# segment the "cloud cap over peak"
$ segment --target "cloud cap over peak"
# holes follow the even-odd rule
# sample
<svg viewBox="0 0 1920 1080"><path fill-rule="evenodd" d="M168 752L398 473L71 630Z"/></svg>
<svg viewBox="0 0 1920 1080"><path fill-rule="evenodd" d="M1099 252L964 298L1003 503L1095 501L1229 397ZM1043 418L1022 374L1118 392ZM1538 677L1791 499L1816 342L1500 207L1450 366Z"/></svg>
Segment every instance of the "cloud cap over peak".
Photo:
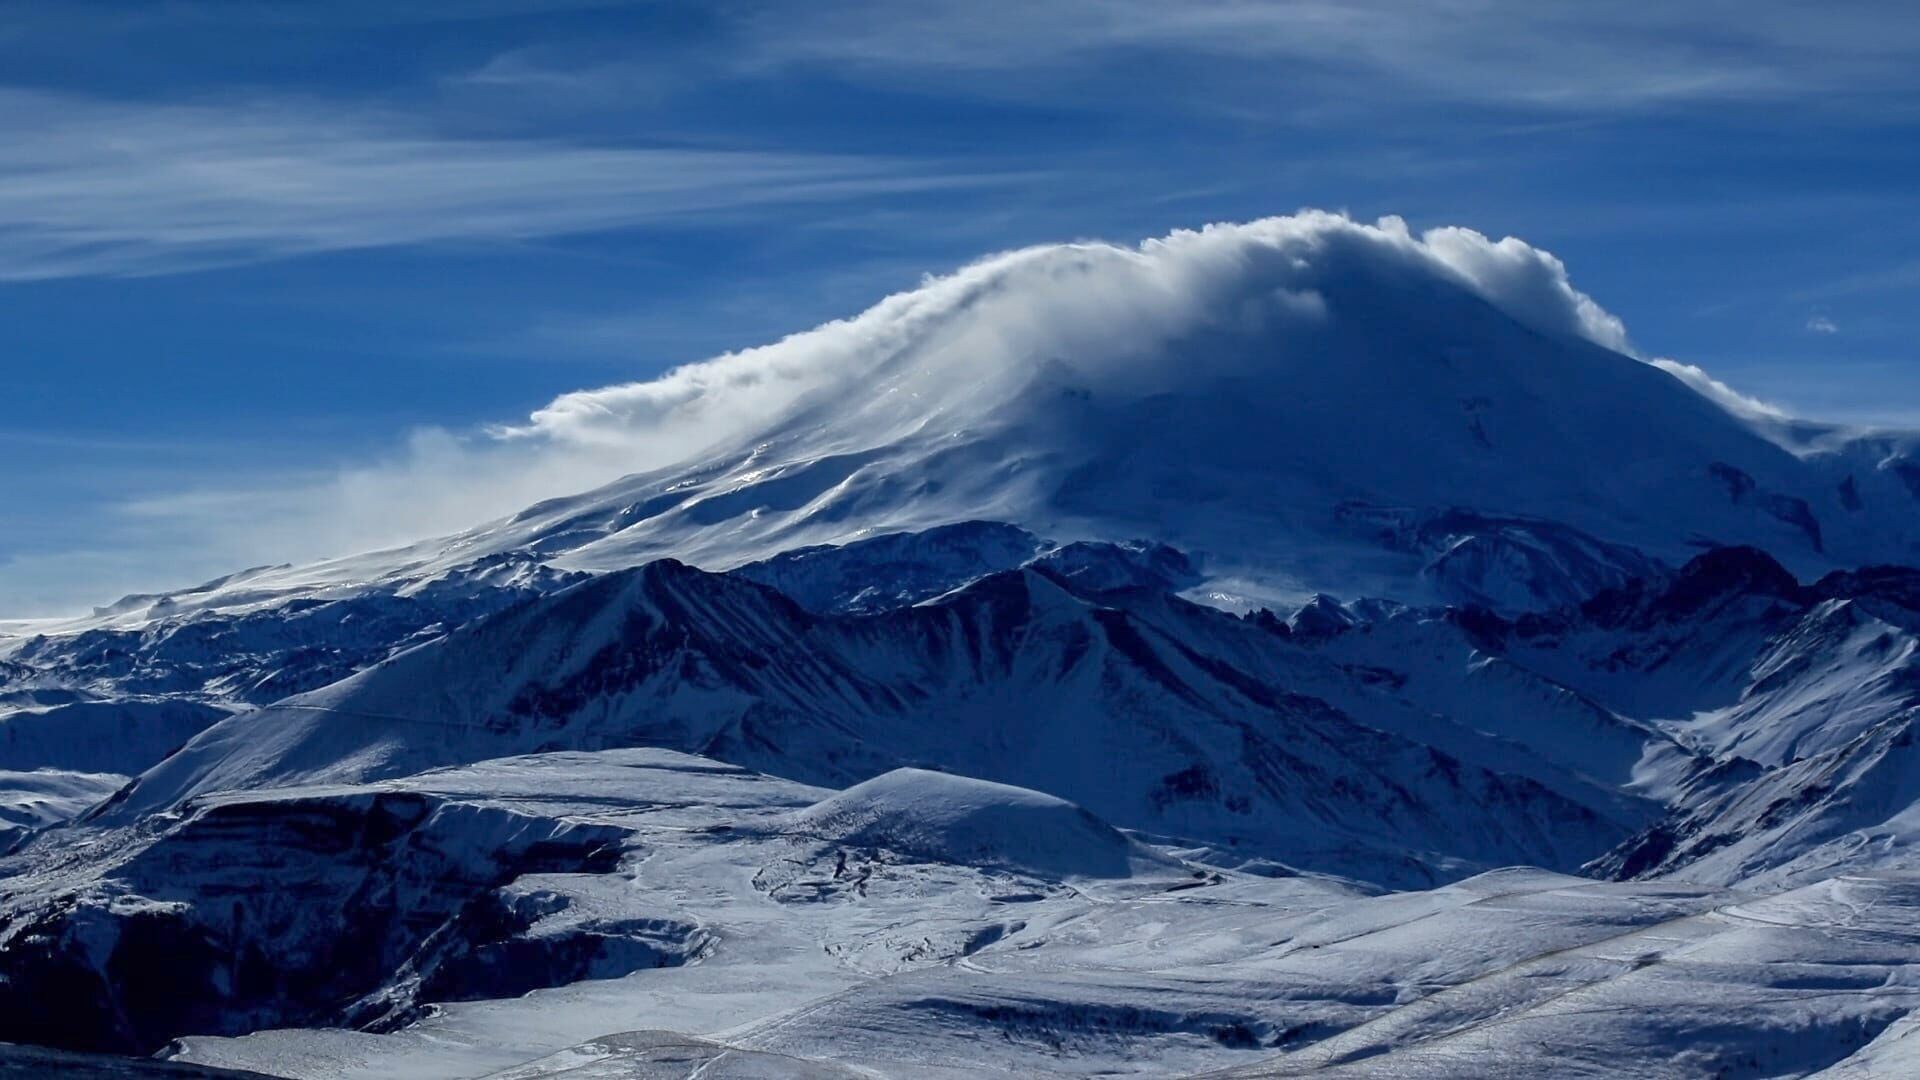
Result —
<svg viewBox="0 0 1920 1080"><path fill-rule="evenodd" d="M1540 333L1584 339L1615 351L1632 352L1623 323L1572 284L1560 259L1515 237L1493 240L1471 229L1447 226L1416 234L1397 216L1370 225L1335 212L1304 210L1292 215L1179 230L1132 247L1093 241L1037 246L995 255L881 301L863 313L762 346L675 368L656 379L564 394L498 435L581 445L631 444L649 467L724 441L824 390L874 398L886 387L915 386L920 410L938 401L923 384L950 377L976 383L1025 378L1036 360L1061 360L1103 383L1143 375L1127 358L1150 352L1159 343L1234 320L1275 319L1274 336L1306 332L1328 317L1328 292L1351 291L1384 272L1460 286Z"/></svg>

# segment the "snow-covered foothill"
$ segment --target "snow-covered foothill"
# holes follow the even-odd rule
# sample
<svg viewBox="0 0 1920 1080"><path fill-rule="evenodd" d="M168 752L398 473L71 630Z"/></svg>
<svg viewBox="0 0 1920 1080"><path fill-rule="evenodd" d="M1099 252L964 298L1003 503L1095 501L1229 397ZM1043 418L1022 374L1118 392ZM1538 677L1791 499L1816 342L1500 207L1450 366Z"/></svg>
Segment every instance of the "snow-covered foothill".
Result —
<svg viewBox="0 0 1920 1080"><path fill-rule="evenodd" d="M793 815L784 828L838 847L872 848L918 860L1010 870L1057 881L1130 877L1138 873L1179 874L1181 864L1132 840L1078 806L1058 798L1030 790L922 769L902 768L857 784Z"/></svg>

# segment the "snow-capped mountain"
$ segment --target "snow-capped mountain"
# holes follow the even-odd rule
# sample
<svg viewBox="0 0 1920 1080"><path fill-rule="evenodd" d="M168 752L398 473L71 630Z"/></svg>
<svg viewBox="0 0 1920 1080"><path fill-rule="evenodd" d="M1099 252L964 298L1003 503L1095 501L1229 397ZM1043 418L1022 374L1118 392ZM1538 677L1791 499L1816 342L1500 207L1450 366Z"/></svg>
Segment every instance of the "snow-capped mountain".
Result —
<svg viewBox="0 0 1920 1080"><path fill-rule="evenodd" d="M1783 419L1676 365L1646 363L1553 258L1517 242L1309 214L1117 246L1061 245L995 257L822 329L641 384L564 396L509 439L599 438L634 450L633 475L443 539L311 565L254 568L189 590L141 595L0 642L0 1039L308 1076L685 1075L726 1066L770 1076L1200 1073L1466 1076L1489 1053L1529 1070L1773 1076L1909 1067L1920 799L1912 742L1920 685L1920 472L1908 439Z"/></svg>
<svg viewBox="0 0 1920 1080"><path fill-rule="evenodd" d="M1132 248L1090 243L1032 248L986 260L840 321L768 346L681 368L655 381L562 396L511 436L632 447L635 475L582 494L566 494L455 537L308 566L258 568L192 590L125 598L83 623L110 626L373 589L412 590L431 582L521 578L544 567L605 572L665 556L720 570L802 547L976 520L1005 522L1056 541L1155 539L1194 555L1220 593L1244 599L1303 598L1313 592L1542 607L1640 574L1649 558L1677 564L1704 547L1745 543L1768 550L1799 574L1910 559L1920 543L1920 465L1908 436L1859 432L1761 414L1684 368L1635 360L1619 322L1571 285L1557 260L1522 243L1448 228L1415 237L1393 218L1372 226L1309 211L1296 216L1175 234Z"/></svg>
<svg viewBox="0 0 1920 1080"><path fill-rule="evenodd" d="M563 565L604 570L664 554L719 569L797 546L974 519L1004 520L1057 540L1154 538L1193 553L1217 577L1256 593L1289 588L1432 599L1431 577L1502 600L1555 565L1579 583L1633 576L1646 556L1679 562L1704 545L1751 543L1804 572L1906 558L1915 550L1916 468L1898 441L1765 425L1732 413L1665 370L1615 352L1624 342L1550 264L1494 246L1457 255L1444 239L1308 216L1171 236L1133 251L1090 244L1018 252L893 299L853 321L792 339L758 361L776 371L789 353L807 353L833 376L697 459L534 508L467 541L541 551Z"/></svg>

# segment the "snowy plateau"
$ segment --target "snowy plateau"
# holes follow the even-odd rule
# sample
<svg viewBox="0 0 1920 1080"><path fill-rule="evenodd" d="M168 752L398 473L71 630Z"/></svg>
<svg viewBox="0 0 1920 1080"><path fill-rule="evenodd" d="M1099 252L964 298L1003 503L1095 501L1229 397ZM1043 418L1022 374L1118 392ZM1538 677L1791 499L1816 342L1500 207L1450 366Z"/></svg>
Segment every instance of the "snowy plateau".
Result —
<svg viewBox="0 0 1920 1080"><path fill-rule="evenodd" d="M1619 322L1572 285L1558 260L1519 241L1307 213L1122 246L1062 244L990 258L843 321L640 383L561 397L515 436L632 445L632 475L451 536L320 563L252 568L197 587L127 597L83 617L0 626L0 1074L487 1078L1158 1076L1853 1078L1920 1075L1920 440L1786 416L1679 364L1637 356Z"/></svg>

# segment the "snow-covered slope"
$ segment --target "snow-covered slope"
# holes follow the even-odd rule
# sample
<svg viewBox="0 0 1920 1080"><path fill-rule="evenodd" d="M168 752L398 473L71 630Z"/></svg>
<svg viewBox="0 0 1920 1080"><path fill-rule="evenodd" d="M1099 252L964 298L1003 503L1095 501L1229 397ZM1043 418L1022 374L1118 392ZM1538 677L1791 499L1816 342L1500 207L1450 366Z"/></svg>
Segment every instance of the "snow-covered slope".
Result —
<svg viewBox="0 0 1920 1080"><path fill-rule="evenodd" d="M164 695L183 700L260 704L331 683L403 647L524 599L560 588L584 575L556 572L523 553L475 559L461 569L442 573L399 571L386 580L341 582L317 587L254 588L254 574L238 575L184 594L130 598L71 624L42 624L35 633L0 642L0 701L22 696L45 697L50 690L119 698Z"/></svg>
<svg viewBox="0 0 1920 1080"><path fill-rule="evenodd" d="M1701 556L1672 576L1601 594L1573 612L1484 628L1511 660L1550 674L1612 708L1661 728L1697 756L1687 771L1644 769L1647 783L1662 785L1674 814L1595 866L1622 876L1665 874L1714 883L1797 884L1841 872L1910 865L1920 810L1920 786L1913 783L1909 731L1920 700L1920 571L1889 567L1858 573L1835 573L1803 586L1767 555L1751 549L1727 549Z"/></svg>
<svg viewBox="0 0 1920 1080"><path fill-rule="evenodd" d="M626 910L600 911L605 876L633 854L635 815L666 822L685 804L741 825L803 807L827 794L679 755L641 750L500 761L378 785L302 787L215 796L136 828L50 832L0 865L0 1036L76 1048L152 1052L180 1033L232 1032L291 1023L396 1026L430 1001L516 995L533 988L689 962L710 945L710 936L694 922Z"/></svg>
<svg viewBox="0 0 1920 1080"><path fill-rule="evenodd" d="M129 782L132 776L161 761L206 727L229 715L233 709L196 700L154 695L115 697L57 687L0 691L0 849L25 832L72 820Z"/></svg>
<svg viewBox="0 0 1920 1080"><path fill-rule="evenodd" d="M114 773L95 773L53 769L37 769L32 771L0 770L0 849L27 833L72 820L110 796L128 781L129 777Z"/></svg>
<svg viewBox="0 0 1920 1080"><path fill-rule="evenodd" d="M1371 896L1336 881L1201 869L1039 793L925 772L902 772L835 794L682 754L620 749L511 758L365 785L291 788L207 799L146 829L46 837L29 873L5 878L0 903L9 930L61 942L62 997L25 993L22 951L0 948L10 1032L57 1008L65 1037L151 1047L154 1034L122 1027L136 1017L190 1017L174 1059L312 1078L683 1075L949 1077L1203 1073L1478 1076L1495 1059L1523 1075L1803 1075L1850 1061L1902 1074L1901 1037L1917 999L1911 929L1920 891L1910 876L1846 877L1767 897L1689 884L1599 882L1520 868L1484 874L1427 892ZM1133 853L1128 875L1086 874L1073 839ZM262 1022L310 1020L329 990L335 1024L248 1032ZM354 1015L388 1018L356 1032L335 1025ZM978 860L979 841L1018 858ZM925 830L901 812L926 807Z"/></svg>
<svg viewBox="0 0 1920 1080"><path fill-rule="evenodd" d="M856 785L794 815L785 828L835 845L871 848L922 860L1013 870L1053 880L1130 877L1137 871L1178 872L1178 863L1133 841L1071 802L1029 790L909 767L893 771Z"/></svg>

